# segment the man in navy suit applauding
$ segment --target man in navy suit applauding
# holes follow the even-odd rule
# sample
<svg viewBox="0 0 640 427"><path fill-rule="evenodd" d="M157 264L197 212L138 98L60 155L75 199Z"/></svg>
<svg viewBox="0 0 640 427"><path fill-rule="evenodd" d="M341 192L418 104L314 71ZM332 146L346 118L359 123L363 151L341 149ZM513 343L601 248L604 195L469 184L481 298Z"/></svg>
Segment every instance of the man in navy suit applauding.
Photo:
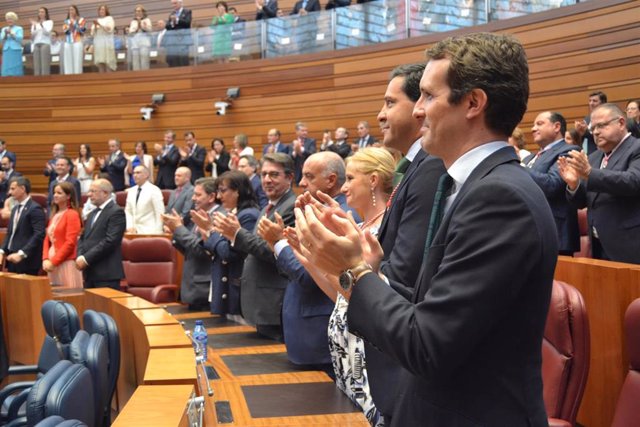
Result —
<svg viewBox="0 0 640 427"><path fill-rule="evenodd" d="M544 195L521 165L507 139L524 114L529 96L528 66L523 46L510 36L483 33L447 38L427 50L428 61L420 83L420 95L412 114L422 122L422 148L443 160L448 173L443 175L434 201L421 269L409 301L377 275L382 252L378 242L335 211L330 215L318 212L311 206L295 210L297 238L290 241L306 268L339 278L334 284L350 302L347 315L349 331L365 339L404 367L397 379L398 391L391 413L385 415L385 426L548 426L543 396L540 353L558 250L554 219Z"/></svg>
<svg viewBox="0 0 640 427"><path fill-rule="evenodd" d="M595 108L591 114L591 127L598 150L588 156L581 152L571 151L569 157L559 159L560 173L567 185L567 197L578 208L587 207L589 228L594 258L631 263L640 264L640 142L627 131L625 115L616 104L604 104Z"/></svg>
<svg viewBox="0 0 640 427"><path fill-rule="evenodd" d="M31 183L26 177L20 176L14 178L10 181L9 194L14 197L16 204L12 210L5 239L0 252L0 265L6 260L8 271L18 273L37 275L42 263L42 248L45 232L45 216L42 208L30 198Z"/></svg>

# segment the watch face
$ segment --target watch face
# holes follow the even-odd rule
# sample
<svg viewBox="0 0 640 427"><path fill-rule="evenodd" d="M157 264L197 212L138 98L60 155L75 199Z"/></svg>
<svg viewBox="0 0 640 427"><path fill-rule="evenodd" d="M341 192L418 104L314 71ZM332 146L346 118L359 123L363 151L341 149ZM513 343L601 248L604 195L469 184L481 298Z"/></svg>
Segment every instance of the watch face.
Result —
<svg viewBox="0 0 640 427"><path fill-rule="evenodd" d="M347 290L352 286L353 280L352 276L349 271L348 271L341 273L339 277L339 282L341 286L344 290Z"/></svg>

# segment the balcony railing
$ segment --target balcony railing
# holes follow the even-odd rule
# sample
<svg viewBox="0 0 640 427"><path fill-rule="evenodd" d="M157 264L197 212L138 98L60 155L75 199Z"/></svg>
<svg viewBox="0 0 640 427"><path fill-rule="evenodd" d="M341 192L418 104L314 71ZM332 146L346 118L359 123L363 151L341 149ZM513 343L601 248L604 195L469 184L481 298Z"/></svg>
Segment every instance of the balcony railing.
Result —
<svg viewBox="0 0 640 427"><path fill-rule="evenodd" d="M193 28L189 30L191 43L180 47L181 54L188 56L190 65L198 65L206 63L277 57L314 52L337 50L404 39L479 25L492 21L506 19L574 4L581 0L523 0L517 1L495 0L378 0L371 2L301 15L285 16L259 21L249 21L220 26ZM165 67L169 36L179 36L179 31L171 31L161 35L157 33L146 33L152 45L149 52L151 68ZM118 70L131 70L131 52L132 40L128 36L116 35L115 39ZM90 51L91 40L87 36L85 43L84 71L95 71L93 65L93 55ZM52 55L52 72L56 73L63 58L57 53ZM31 55L24 53L25 74L31 74Z"/></svg>

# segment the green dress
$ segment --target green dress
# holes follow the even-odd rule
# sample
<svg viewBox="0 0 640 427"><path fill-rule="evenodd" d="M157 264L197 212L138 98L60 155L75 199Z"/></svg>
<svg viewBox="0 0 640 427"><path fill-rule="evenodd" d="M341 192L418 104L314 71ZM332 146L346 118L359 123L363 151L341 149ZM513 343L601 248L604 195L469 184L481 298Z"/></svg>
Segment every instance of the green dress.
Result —
<svg viewBox="0 0 640 427"><path fill-rule="evenodd" d="M214 17L212 20L211 27L213 31L212 50L212 57L226 57L230 56L232 48L232 32L234 17L231 13L226 13L220 17Z"/></svg>

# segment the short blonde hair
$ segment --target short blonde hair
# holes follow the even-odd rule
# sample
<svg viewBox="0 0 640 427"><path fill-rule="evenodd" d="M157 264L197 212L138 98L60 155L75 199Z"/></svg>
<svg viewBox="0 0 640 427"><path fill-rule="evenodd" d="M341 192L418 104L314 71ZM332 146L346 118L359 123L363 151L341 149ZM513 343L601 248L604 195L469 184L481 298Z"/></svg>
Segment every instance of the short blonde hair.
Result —
<svg viewBox="0 0 640 427"><path fill-rule="evenodd" d="M516 145L519 149L523 149L525 146L525 141L524 134L520 128L516 127L512 133L510 138L513 138L516 143Z"/></svg>
<svg viewBox="0 0 640 427"><path fill-rule="evenodd" d="M378 174L381 184L381 189L387 194L391 194L393 187L393 180L395 168L395 161L392 155L385 148L371 147L367 147L357 151L354 155L347 158L346 163L347 165L353 162L357 164L356 169L360 172L366 175L370 175L375 172Z"/></svg>
<svg viewBox="0 0 640 427"><path fill-rule="evenodd" d="M11 20L15 22L19 21L18 20L18 15L14 12L10 12L12 11L5 13L5 19L7 20Z"/></svg>

